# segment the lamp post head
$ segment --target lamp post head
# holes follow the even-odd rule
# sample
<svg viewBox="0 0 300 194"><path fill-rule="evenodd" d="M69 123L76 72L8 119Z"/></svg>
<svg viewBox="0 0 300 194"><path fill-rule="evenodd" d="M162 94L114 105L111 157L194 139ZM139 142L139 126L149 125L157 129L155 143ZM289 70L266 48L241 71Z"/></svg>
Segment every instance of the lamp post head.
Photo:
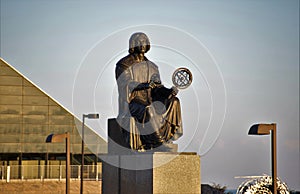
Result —
<svg viewBox="0 0 300 194"><path fill-rule="evenodd" d="M46 143L47 143L63 142L64 140L64 139L69 137L69 133L67 132L68 133L58 134L52 134L48 135L46 139Z"/></svg>
<svg viewBox="0 0 300 194"><path fill-rule="evenodd" d="M99 114L97 113L92 113L94 114L89 114L85 115L84 113L83 117L90 119L98 119L99 118Z"/></svg>
<svg viewBox="0 0 300 194"><path fill-rule="evenodd" d="M51 135L48 135L46 139L46 143L51 143L52 142L52 138L54 134L49 134Z"/></svg>
<svg viewBox="0 0 300 194"><path fill-rule="evenodd" d="M249 135L269 135L271 130L275 130L275 128L276 124L256 124L251 126L249 131L248 134Z"/></svg>

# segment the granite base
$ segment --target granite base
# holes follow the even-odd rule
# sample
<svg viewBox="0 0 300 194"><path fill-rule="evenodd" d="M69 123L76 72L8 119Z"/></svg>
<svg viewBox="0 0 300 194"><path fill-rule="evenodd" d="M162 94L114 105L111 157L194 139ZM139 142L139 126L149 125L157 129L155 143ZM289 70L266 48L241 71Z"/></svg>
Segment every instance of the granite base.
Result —
<svg viewBox="0 0 300 194"><path fill-rule="evenodd" d="M183 193L193 193L197 194L201 193L200 164L200 157L195 153L155 152L153 153L140 153L125 155L104 155L101 157L103 161L102 174L102 194L148 194Z"/></svg>

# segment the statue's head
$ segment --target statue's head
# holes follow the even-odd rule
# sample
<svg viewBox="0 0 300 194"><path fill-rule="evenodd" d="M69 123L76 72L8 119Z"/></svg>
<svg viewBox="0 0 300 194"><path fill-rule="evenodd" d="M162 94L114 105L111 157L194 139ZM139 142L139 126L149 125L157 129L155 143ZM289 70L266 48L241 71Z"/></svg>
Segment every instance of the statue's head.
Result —
<svg viewBox="0 0 300 194"><path fill-rule="evenodd" d="M146 52L150 50L150 43L149 39L146 34L141 32L137 32L137 33L132 34L129 40L129 53L142 52L146 53Z"/></svg>

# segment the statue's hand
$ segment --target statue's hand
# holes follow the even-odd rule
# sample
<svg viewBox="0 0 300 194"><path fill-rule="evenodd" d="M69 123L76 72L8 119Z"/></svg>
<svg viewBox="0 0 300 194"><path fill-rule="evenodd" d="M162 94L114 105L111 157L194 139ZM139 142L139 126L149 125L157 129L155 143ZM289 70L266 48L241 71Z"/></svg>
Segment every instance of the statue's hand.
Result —
<svg viewBox="0 0 300 194"><path fill-rule="evenodd" d="M179 90L174 86L170 89L172 89L172 95L175 96L177 95Z"/></svg>
<svg viewBox="0 0 300 194"><path fill-rule="evenodd" d="M157 86L155 82L151 80L149 84L149 87L152 89L156 87Z"/></svg>

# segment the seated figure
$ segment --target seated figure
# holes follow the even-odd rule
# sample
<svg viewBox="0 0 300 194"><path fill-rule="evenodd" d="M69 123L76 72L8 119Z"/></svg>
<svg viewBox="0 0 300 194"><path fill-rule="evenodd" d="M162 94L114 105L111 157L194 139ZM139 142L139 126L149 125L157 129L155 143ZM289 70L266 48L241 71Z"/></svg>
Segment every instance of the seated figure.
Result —
<svg viewBox="0 0 300 194"><path fill-rule="evenodd" d="M115 71L115 75L118 87L119 99L119 113L117 119L118 124L122 127L125 141L132 150L142 151L156 148L166 143L171 143L183 135L180 103L177 97L178 90L174 87L170 88L166 88L161 82L159 71L157 65L156 65L145 57L145 53L150 50L150 43L148 37L143 33L139 32L134 34L130 37L129 44L129 54L117 62Z"/></svg>

